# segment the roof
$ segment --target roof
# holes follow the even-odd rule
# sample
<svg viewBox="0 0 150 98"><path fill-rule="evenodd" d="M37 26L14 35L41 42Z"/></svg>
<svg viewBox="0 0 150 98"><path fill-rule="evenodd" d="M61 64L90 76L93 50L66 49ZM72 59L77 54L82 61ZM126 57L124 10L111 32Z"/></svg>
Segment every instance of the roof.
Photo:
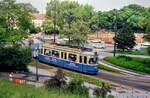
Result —
<svg viewBox="0 0 150 98"><path fill-rule="evenodd" d="M92 51L85 51L84 49L84 51L80 49L76 48L72 48L68 46L64 46L52 44L43 44L44 49L45 48L49 48L52 49L65 51L73 53L81 54L86 55L94 55L94 52Z"/></svg>
<svg viewBox="0 0 150 98"><path fill-rule="evenodd" d="M43 14L33 14L32 16L32 20L45 20L45 15Z"/></svg>

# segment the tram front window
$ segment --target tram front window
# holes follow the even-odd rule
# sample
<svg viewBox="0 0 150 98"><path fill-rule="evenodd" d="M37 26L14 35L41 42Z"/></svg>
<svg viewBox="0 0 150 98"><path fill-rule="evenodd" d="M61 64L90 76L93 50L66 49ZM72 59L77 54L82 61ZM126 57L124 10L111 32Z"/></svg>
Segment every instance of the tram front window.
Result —
<svg viewBox="0 0 150 98"><path fill-rule="evenodd" d="M54 50L52 50L52 56L59 58L59 52Z"/></svg>
<svg viewBox="0 0 150 98"><path fill-rule="evenodd" d="M49 55L49 50L48 49L44 49L44 55Z"/></svg>
<svg viewBox="0 0 150 98"><path fill-rule="evenodd" d="M77 58L78 57L74 54L69 54L69 59L70 61L74 61L75 62Z"/></svg>
<svg viewBox="0 0 150 98"><path fill-rule="evenodd" d="M92 58L89 59L89 64L96 64L96 59Z"/></svg>

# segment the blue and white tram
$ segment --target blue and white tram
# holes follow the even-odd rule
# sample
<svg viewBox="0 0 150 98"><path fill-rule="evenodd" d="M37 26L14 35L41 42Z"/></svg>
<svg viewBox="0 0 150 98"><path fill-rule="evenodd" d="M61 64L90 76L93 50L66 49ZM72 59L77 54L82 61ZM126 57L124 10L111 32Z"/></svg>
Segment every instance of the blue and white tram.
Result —
<svg viewBox="0 0 150 98"><path fill-rule="evenodd" d="M62 46L54 45L44 44L42 48L41 48L37 58L38 58L39 61L50 64L55 65L59 67L65 68L81 72L89 74L97 74L98 72L98 68L97 59L94 53L92 52L82 51L79 49L66 47Z"/></svg>

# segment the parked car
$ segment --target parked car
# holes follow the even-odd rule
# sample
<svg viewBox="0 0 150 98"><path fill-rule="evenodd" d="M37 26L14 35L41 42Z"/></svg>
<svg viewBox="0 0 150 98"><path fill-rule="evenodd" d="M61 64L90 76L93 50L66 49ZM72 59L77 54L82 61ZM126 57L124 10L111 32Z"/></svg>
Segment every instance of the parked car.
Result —
<svg viewBox="0 0 150 98"><path fill-rule="evenodd" d="M92 44L93 48L100 49L104 49L105 47L105 42L100 40L92 40L90 43Z"/></svg>

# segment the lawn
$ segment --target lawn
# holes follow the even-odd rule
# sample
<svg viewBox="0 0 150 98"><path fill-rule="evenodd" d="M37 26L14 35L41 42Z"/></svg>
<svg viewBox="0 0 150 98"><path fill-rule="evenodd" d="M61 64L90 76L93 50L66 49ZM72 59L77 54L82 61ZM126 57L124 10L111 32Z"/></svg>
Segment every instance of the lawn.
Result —
<svg viewBox="0 0 150 98"><path fill-rule="evenodd" d="M119 52L118 53L124 54L137 55L142 55L149 56L148 51L147 53L147 49L142 50L144 51L131 51Z"/></svg>
<svg viewBox="0 0 150 98"><path fill-rule="evenodd" d="M107 57L103 60L107 60L106 61L119 66L122 67L133 70L139 72L146 73L150 74L150 59L148 58L134 58L123 56L117 56L115 57Z"/></svg>
<svg viewBox="0 0 150 98"><path fill-rule="evenodd" d="M0 80L0 98L87 98L85 97L84 97L76 95L66 92L62 90L55 89L49 90L49 91L44 88L35 88L34 86L28 85L24 85L12 83L7 80Z"/></svg>
<svg viewBox="0 0 150 98"><path fill-rule="evenodd" d="M118 70L105 66L101 64L97 67L101 70L99 71L103 70L109 72L120 74L122 73Z"/></svg>
<svg viewBox="0 0 150 98"><path fill-rule="evenodd" d="M86 82L99 86L102 86L102 83L107 83L105 84L111 85L109 83L105 82L102 80L95 78L91 76L88 76L76 73L70 73L65 75L74 79L80 80Z"/></svg>

